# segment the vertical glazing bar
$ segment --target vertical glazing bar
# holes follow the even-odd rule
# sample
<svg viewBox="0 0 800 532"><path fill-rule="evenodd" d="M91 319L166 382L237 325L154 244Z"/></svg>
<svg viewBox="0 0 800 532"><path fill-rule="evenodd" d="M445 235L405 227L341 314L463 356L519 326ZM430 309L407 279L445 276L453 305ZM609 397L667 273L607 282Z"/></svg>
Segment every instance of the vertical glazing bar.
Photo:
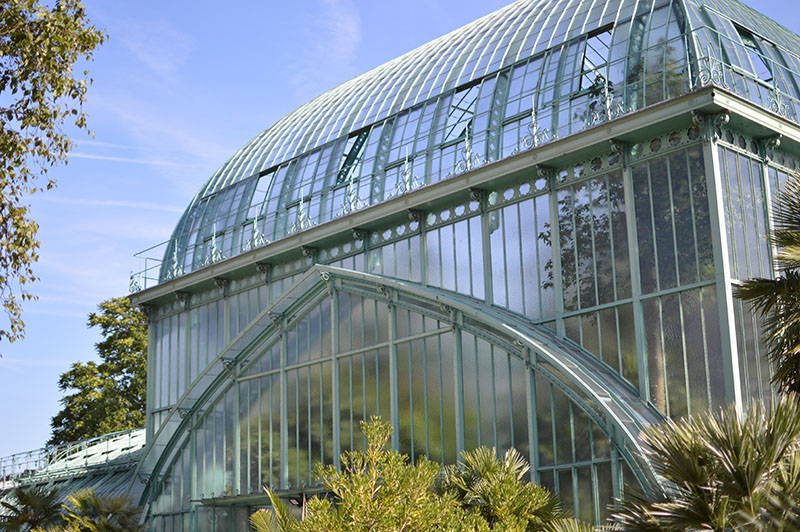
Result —
<svg viewBox="0 0 800 532"><path fill-rule="evenodd" d="M594 302L587 305L582 305L582 307L591 306L599 304L601 300L599 289L599 278L597 270L597 245L595 233L595 223L596 218L595 209L595 203L597 199L592 193L592 181L597 178L583 181L584 186L586 186L588 193L589 228L591 237L592 269L593 281L592 282L594 289ZM601 331L600 321L598 316L598 331ZM583 327L581 323L581 337L583 340ZM609 244L613 249L613 241L609 240ZM576 269L576 276L579 275L580 270ZM602 346L602 341L598 345ZM601 353L597 354L602 357ZM612 225L609 222L609 227Z"/></svg>
<svg viewBox="0 0 800 532"><path fill-rule="evenodd" d="M231 422L233 426L233 457L232 461L233 475L233 493L236 494L242 493L241 489L241 445L240 392L241 384L237 382L240 374L240 364L235 364L232 375L233 379L233 404L231 412ZM249 384L248 386L248 399L249 397Z"/></svg>
<svg viewBox="0 0 800 532"><path fill-rule="evenodd" d="M623 483L621 477L622 473L616 448L612 445L610 447L611 467L612 492L615 509L619 508L619 501L623 500L624 494L622 490Z"/></svg>
<svg viewBox="0 0 800 532"><path fill-rule="evenodd" d="M523 241L522 237L523 233L522 220L522 210L520 207L521 203L517 203L513 206L516 210L516 218L517 222L516 227L516 233L519 237L519 258L517 266L518 266L520 274L520 283L518 289L520 293L521 304L520 308L522 313L525 313L527 306L525 285L526 286L526 274L524 261L525 251L523 248ZM535 275L535 271L530 273Z"/></svg>
<svg viewBox="0 0 800 532"><path fill-rule="evenodd" d="M399 433L400 429L399 408L399 380L398 355L397 346L395 342L397 338L397 330L396 307L390 300L388 304L389 336L389 340L390 344L389 348L390 364L389 370L390 390L390 413L392 428L392 447L395 451L399 451Z"/></svg>
<svg viewBox="0 0 800 532"><path fill-rule="evenodd" d="M254 485L257 486L261 484L263 478L262 469L262 455L263 451L262 434L262 418L263 414L262 407L262 379L257 379L250 382L250 396L254 395L252 390L255 385L257 400L257 406L250 404L250 410L257 408L258 412L257 423L256 450L251 450L253 444L252 440L248 439L248 455L250 463L248 463L248 493ZM252 479L252 462L255 458L257 464L256 471L256 479ZM272 447L270 443L269 451L271 456ZM271 477L268 485L273 486ZM250 424L252 425L252 416ZM270 427L272 426L270 421Z"/></svg>
<svg viewBox="0 0 800 532"><path fill-rule="evenodd" d="M419 225L420 249L420 277L423 285L428 285L429 279L427 263L428 261L428 251L426 225L426 214L422 212L415 213L419 216L418 225ZM427 174L425 179L428 179Z"/></svg>
<svg viewBox="0 0 800 532"><path fill-rule="evenodd" d="M191 313L189 305L190 301L188 297L182 313L185 319L183 347L182 356L184 360L184 381L183 385L179 390L178 399L180 399L182 393L188 390L191 384L191 376L192 372L191 367L192 358L191 345ZM195 372L199 375L199 370Z"/></svg>
<svg viewBox="0 0 800 532"><path fill-rule="evenodd" d="M287 361L287 336L285 332L285 321L281 318L280 355L280 489L288 489L288 396L288 379L286 371Z"/></svg>
<svg viewBox="0 0 800 532"><path fill-rule="evenodd" d="M493 421L492 425L493 429L493 439L492 446L497 447L498 443L497 426L497 392L495 384L496 382L495 367L496 369L495 360L494 345L490 344L489 348L490 352L490 357L491 371L490 375L491 381L491 389Z"/></svg>
<svg viewBox="0 0 800 532"><path fill-rule="evenodd" d="M666 337L664 325L664 299L660 297L654 299L657 305L658 322L657 326L659 330L659 341L660 345L656 348L661 355L661 367L660 369L663 381L664 405L664 413L668 416L674 415L670 407L671 403L670 396L671 389L669 379L669 374L667 366L667 362ZM656 324L649 324L650 328L656 326Z"/></svg>
<svg viewBox="0 0 800 532"><path fill-rule="evenodd" d="M615 242L618 237L615 233L613 226L613 222L614 214L612 206L611 193L611 182L608 174L603 178L605 187L605 197L603 198L609 222L608 224L609 242L608 244L611 258L611 278L613 281L612 289L613 301L618 301L620 298L617 285L616 257ZM617 334L617 339L621 338ZM621 371L622 365L619 365ZM599 305L600 299L597 300Z"/></svg>
<svg viewBox="0 0 800 532"><path fill-rule="evenodd" d="M312 367L308 365L305 369L306 383L307 427L307 431L306 435L307 441L307 469L305 473L305 477L310 483L312 474L313 457L312 452L312 439L311 435L313 430L312 423L312 413L314 406L312 402L311 388L312 386L311 371ZM322 371L321 366L319 371Z"/></svg>
<svg viewBox="0 0 800 532"><path fill-rule="evenodd" d="M778 190L773 191L771 187L771 181L769 175L769 161L767 157L765 144L770 141L762 141L760 152L760 167L762 179L761 184L765 209L765 223L768 233L771 233L774 229L773 197L777 197ZM779 274L775 260L775 256L777 249L771 238L767 243L768 249L768 259L769 263L765 266L771 274L772 278L776 278ZM773 403L776 399L774 392L774 387L770 385L769 394ZM773 364L770 360L768 366L770 377L774 374L775 369ZM763 356L767 356L765 352Z"/></svg>
<svg viewBox="0 0 800 532"><path fill-rule="evenodd" d="M295 481L297 482L296 487L301 485L300 482L300 441L300 414L300 369L292 370L294 382L293 386L295 395L293 405L296 410L294 413L295 428L294 443L292 451L295 457ZM307 423L306 428L310 428Z"/></svg>
<svg viewBox="0 0 800 532"><path fill-rule="evenodd" d="M553 295L555 303L556 325L556 330L559 335L564 336L565 330L563 317L564 309L564 301L562 285L561 251L558 202L557 191L555 185L555 177L552 171L546 173L549 191L550 211L551 244L552 248Z"/></svg>
<svg viewBox="0 0 800 532"><path fill-rule="evenodd" d="M220 280L216 283L222 293L223 311L223 322L224 346L228 345L231 339L230 328L230 316L231 312L229 307L230 303L228 293L228 281ZM235 305L235 298L233 298ZM217 334L219 334L218 330Z"/></svg>
<svg viewBox="0 0 800 532"><path fill-rule="evenodd" d="M198 459L196 450L197 442L197 428L196 417L192 414L189 415L191 416L190 423L189 447L190 459L190 485L189 489L190 493L190 510L194 511L194 503L198 498L199 491L198 488L198 482L197 467Z"/></svg>
<svg viewBox="0 0 800 532"><path fill-rule="evenodd" d="M156 356L157 346L156 337L157 323L155 319L155 309L151 308L147 317L148 331L147 365L146 404L147 415L145 420L146 430L146 441L152 441L154 433L154 425L152 415L152 410L154 409L155 387L155 379L158 374L156 366Z"/></svg>
<svg viewBox="0 0 800 532"><path fill-rule="evenodd" d="M482 437L481 414L481 385L480 387L481 375L479 369L480 367L478 346L477 341L477 337L470 335L471 348L474 354L474 361L471 361L476 369L474 386L476 402L475 409L476 417L478 447L483 445Z"/></svg>
<svg viewBox="0 0 800 532"><path fill-rule="evenodd" d="M452 330L455 337L455 355L454 374L455 406L456 456L460 457L465 448L465 419L463 369L463 363L462 334L460 329L455 325Z"/></svg>
<svg viewBox="0 0 800 532"><path fill-rule="evenodd" d="M637 353L638 391L643 401L649 401L649 385L646 342L644 331L644 318L641 303L641 280L635 206L631 167L628 148L619 144L620 157L623 157L623 181L627 234L628 240L632 303L633 309L635 345Z"/></svg>
<svg viewBox="0 0 800 532"><path fill-rule="evenodd" d="M335 290L331 290L331 316L330 320L331 326L331 338L332 390L332 426L333 450L332 463L337 470L340 466L341 443L340 396L340 373L339 362L337 359L339 340L338 303L338 292Z"/></svg>
<svg viewBox="0 0 800 532"><path fill-rule="evenodd" d="M685 323L687 319L693 320L698 318L695 316L690 317L684 315L684 308L683 295L678 293L680 323L682 324L681 328L681 346L683 353L683 362L684 384L686 392L686 406L688 415L694 414L692 407L692 401L693 395L702 393L703 390L693 389L690 382L690 376L689 361L687 357L691 356L695 357L699 355L696 353L688 353L688 346Z"/></svg>
<svg viewBox="0 0 800 532"><path fill-rule="evenodd" d="M725 220L720 162L714 139L714 122L707 122L703 150L708 196L718 307L722 355L726 400L734 405L737 410L741 410L742 406L741 386L732 294L730 289L731 283L731 266L728 262L729 256Z"/></svg>
<svg viewBox="0 0 800 532"><path fill-rule="evenodd" d="M483 270L484 293L485 301L490 303L493 302L492 271L491 240L490 239L490 220L491 214L487 209L487 203L488 199L487 194L481 194L480 202L481 220L481 230Z"/></svg>
<svg viewBox="0 0 800 532"><path fill-rule="evenodd" d="M769 161L767 157L765 143L768 141L761 141L761 151L760 162L762 181L761 181L765 211L766 228L770 232L774 230L773 198L780 192L777 190L772 190L769 174ZM769 255L771 263L768 268L773 273L773 277L777 272L774 262L774 256L777 250L773 243L770 240L769 247Z"/></svg>
<svg viewBox="0 0 800 532"><path fill-rule="evenodd" d="M429 458L430 448L430 435L428 386L428 373L427 369L428 365L427 348L428 342L424 340L422 341L423 359L423 387L425 430L425 454L426 458ZM423 321L423 333L425 329L424 320Z"/></svg>
<svg viewBox="0 0 800 532"><path fill-rule="evenodd" d="M444 382L442 354L441 335L435 336L438 365L438 403L439 407L438 411L439 415L439 430L440 452L441 461L444 463L446 455L445 450L445 426L444 421L445 417L444 412Z"/></svg>
<svg viewBox="0 0 800 532"><path fill-rule="evenodd" d="M530 472L530 481L534 483L538 482L537 476L539 465L538 440L538 425L536 400L535 377L531 363L535 353L529 349L527 351L526 376L526 388L528 415L528 420L529 460L531 465Z"/></svg>
<svg viewBox="0 0 800 532"><path fill-rule="evenodd" d="M568 197L569 207L570 224L572 231L572 236L575 241L570 256L570 261L574 262L573 268L575 272L574 277L576 285L576 309L582 309L589 305L584 301L582 296L581 275L581 270L580 266L578 245L579 231L579 226L576 222L576 185L571 185L562 189L570 191ZM579 344L584 345L582 335L582 326L578 326L581 333Z"/></svg>
<svg viewBox="0 0 800 532"><path fill-rule="evenodd" d="M160 355L165 358L165 362L164 366L165 370L162 375L162 382L166 378L166 389L162 390L164 394L160 406L173 406L172 395L173 381L175 377L173 374L173 357L177 357L177 353L173 351L173 324L172 315L164 320L166 332L164 333L166 338L166 349Z"/></svg>
<svg viewBox="0 0 800 532"><path fill-rule="evenodd" d="M730 205L731 210L735 208L740 211L740 218L745 224L747 219L746 212L748 209L752 209L753 205L746 205L745 198L749 196L752 203L752 187L750 194L745 194L745 185L751 185L751 183L745 183L746 175L752 180L750 163L748 158L740 154L736 154L736 166L737 178L735 186L738 190L738 197L740 201L738 205ZM750 255L750 249L754 243L748 242L747 227L741 227L742 239L744 242L744 264L738 264L738 254L739 250L735 248L734 261L736 264L736 279L742 279L747 278L752 271ZM743 378L747 379L746 369L742 374ZM745 167L747 174L745 175L741 166ZM732 278L734 278L734 272L732 272ZM733 238L734 244L737 239Z"/></svg>

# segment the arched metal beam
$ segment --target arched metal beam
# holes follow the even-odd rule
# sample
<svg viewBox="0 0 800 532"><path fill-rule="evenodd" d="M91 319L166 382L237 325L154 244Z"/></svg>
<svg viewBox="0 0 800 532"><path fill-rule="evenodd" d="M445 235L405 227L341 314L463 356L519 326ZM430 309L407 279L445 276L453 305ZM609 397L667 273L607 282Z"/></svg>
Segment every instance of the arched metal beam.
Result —
<svg viewBox="0 0 800 532"><path fill-rule="evenodd" d="M289 323L333 290L349 292L423 313L454 325L504 348L554 384L587 413L607 434L628 462L645 490L657 489L660 483L649 461L639 434L650 425L664 420L660 413L640 399L633 388L595 356L576 344L558 336L551 330L533 324L523 317L463 295L406 281L334 267L315 265L299 281L250 323L214 360L172 408L145 450L135 478L141 473L149 479L142 496L143 503L151 499L152 492L183 442L183 437L194 422L194 415L206 404L213 404L234 378L231 370L271 337L281 332Z"/></svg>

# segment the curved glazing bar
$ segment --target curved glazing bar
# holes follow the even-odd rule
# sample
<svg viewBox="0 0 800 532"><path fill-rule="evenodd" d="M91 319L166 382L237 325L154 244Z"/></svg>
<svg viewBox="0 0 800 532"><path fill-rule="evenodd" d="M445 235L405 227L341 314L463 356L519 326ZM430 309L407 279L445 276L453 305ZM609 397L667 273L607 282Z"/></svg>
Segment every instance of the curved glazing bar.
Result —
<svg viewBox="0 0 800 532"><path fill-rule="evenodd" d="M512 154L579 131L638 108L685 92L690 83L685 75L686 67L683 27L673 31L669 81L642 94L642 82L625 75L644 50L627 46L630 23L613 26L617 12L608 8L590 10L591 20L574 18L570 31L544 40L518 24L544 24L542 12L531 11L536 3L519 3L409 54L413 62L404 56L321 97L328 105L317 113L334 113L333 107L345 105L329 120L304 108L284 119L292 124L287 130L280 122L234 156L206 185L190 206L166 252L160 279L166 280L363 207ZM317 128L329 128L333 120L352 131L320 145L302 144L300 138L327 140L301 126L303 117L314 118ZM528 59L503 59L504 68L487 75L478 66L518 52L523 39L532 40ZM375 108L381 100L378 122L354 123L345 116L361 113L366 104ZM276 141L302 147L290 148L266 145L276 130L282 133ZM504 41L486 37L484 27L491 27ZM666 26L676 26L680 17L666 15ZM677 10L669 3L653 12ZM246 168L249 176L231 168ZM539 33L553 28L541 27Z"/></svg>
<svg viewBox="0 0 800 532"><path fill-rule="evenodd" d="M618 3L584 2L570 19L558 5L543 7L541 2L518 2L340 86L289 115L238 151L205 185L182 217L166 250L158 279L168 280L394 196L582 130L705 85L716 84L797 122L799 57L791 49L800 47L800 40L770 20L732 0L700 3L663 0L635 3L624 0Z"/></svg>

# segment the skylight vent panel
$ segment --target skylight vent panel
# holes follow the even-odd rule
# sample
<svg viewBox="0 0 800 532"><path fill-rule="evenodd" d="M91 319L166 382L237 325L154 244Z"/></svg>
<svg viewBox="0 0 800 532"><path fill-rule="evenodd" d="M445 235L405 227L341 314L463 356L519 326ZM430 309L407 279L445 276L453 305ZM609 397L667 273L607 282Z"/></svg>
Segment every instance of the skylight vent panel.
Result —
<svg viewBox="0 0 800 532"><path fill-rule="evenodd" d="M361 155L367 140L369 131L363 131L363 132L349 139L344 151L342 165L337 176L337 184L346 182L355 168L361 160Z"/></svg>
<svg viewBox="0 0 800 532"><path fill-rule="evenodd" d="M747 53L750 64L750 71L760 80L770 84L773 82L773 77L772 68L769 59L764 56L759 38L746 29L736 26L736 29Z"/></svg>
<svg viewBox="0 0 800 532"><path fill-rule="evenodd" d="M586 41L582 61L580 89L587 89L599 84L604 84L607 79L607 69L612 37L610 29L594 36L590 36Z"/></svg>
<svg viewBox="0 0 800 532"><path fill-rule="evenodd" d="M468 133L471 128L475 115L476 104L479 93L479 84L456 93L451 104L447 119L443 144L464 138Z"/></svg>

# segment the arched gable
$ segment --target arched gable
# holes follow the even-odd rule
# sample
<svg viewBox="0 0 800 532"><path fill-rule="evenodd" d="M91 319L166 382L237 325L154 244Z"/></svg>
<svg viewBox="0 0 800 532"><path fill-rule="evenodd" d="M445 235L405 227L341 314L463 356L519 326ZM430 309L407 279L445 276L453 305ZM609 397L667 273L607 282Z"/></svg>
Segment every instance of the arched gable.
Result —
<svg viewBox="0 0 800 532"><path fill-rule="evenodd" d="M619 494L625 469L647 490L657 482L637 435L649 424L660 420L660 415L638 398L634 389L594 355L547 329L527 322L524 318L459 294L380 276L317 265L233 339L171 411L149 443L139 472L148 480L142 500L156 517L160 508L192 510L198 500L207 506L260 498L263 483L288 493L304 492L313 487L313 463L337 463L340 452L362 446L358 422L379 414L394 425L393 447L416 458L422 456L446 463L455 461L460 450L486 445L501 449L516 447L531 459L532 479L556 488L567 501L594 501L597 497L578 497L580 491L605 490ZM574 511L599 519L604 509L580 509Z"/></svg>

